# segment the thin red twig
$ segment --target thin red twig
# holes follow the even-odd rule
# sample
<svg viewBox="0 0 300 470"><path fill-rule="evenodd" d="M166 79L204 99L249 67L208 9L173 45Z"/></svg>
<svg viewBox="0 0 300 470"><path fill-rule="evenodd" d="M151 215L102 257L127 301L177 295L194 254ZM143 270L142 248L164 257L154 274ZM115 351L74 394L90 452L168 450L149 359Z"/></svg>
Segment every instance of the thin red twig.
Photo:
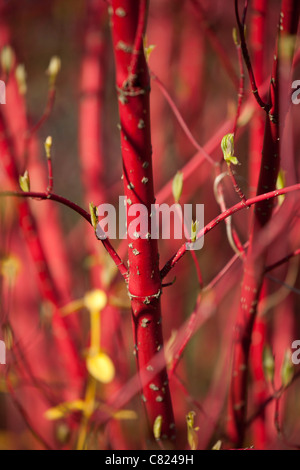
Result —
<svg viewBox="0 0 300 470"><path fill-rule="evenodd" d="M82 217L89 223L92 225L91 220L90 214L75 203L65 198L54 193L49 194L46 192L25 192L9 191L0 192L0 197L11 197L26 198L30 198L38 200L52 200L57 202L69 208L80 215ZM122 276L127 277L128 272L126 267L112 246L108 238L101 240L103 245L109 254L122 275Z"/></svg>
<svg viewBox="0 0 300 470"><path fill-rule="evenodd" d="M224 220L228 217L245 208L245 207L249 207L262 201L267 201L274 198L287 193L295 191L300 190L300 184L296 184L279 190L272 191L268 193L263 194L240 202L223 212L209 223L204 228L200 230L197 236L197 240L207 234L211 230L217 226L220 222ZM187 250L185 243L177 252L166 264L161 270L161 274L162 280L184 255Z"/></svg>

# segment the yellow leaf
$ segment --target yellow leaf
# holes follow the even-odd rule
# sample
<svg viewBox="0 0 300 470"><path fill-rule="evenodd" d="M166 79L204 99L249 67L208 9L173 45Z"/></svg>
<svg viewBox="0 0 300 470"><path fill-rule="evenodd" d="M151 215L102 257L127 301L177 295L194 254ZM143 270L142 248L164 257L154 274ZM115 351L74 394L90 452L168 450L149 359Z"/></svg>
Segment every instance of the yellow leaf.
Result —
<svg viewBox="0 0 300 470"><path fill-rule="evenodd" d="M188 428L188 442L191 450L196 450L198 445L198 437L196 432L195 429L191 428Z"/></svg>
<svg viewBox="0 0 300 470"><path fill-rule="evenodd" d="M294 368L293 364L291 360L291 353L289 349L285 351L285 353L283 362L281 370L281 378L283 387L287 387L290 383L293 377L294 373Z"/></svg>
<svg viewBox="0 0 300 470"><path fill-rule="evenodd" d="M100 382L105 383L110 383L113 379L115 375L115 368L113 363L109 357L103 352L99 352L98 354L88 356L86 362L88 371L94 378Z"/></svg>
<svg viewBox="0 0 300 470"><path fill-rule="evenodd" d="M128 410L124 409L125 410L119 410L113 413L113 417L118 420L134 420L138 418L138 416L136 412L132 410Z"/></svg>
<svg viewBox="0 0 300 470"><path fill-rule="evenodd" d="M84 411L85 407L85 402L82 400L78 399L73 401L67 402L62 403L54 407L50 408L46 411L44 415L46 419L51 420L57 420L62 418L72 411Z"/></svg>
<svg viewBox="0 0 300 470"><path fill-rule="evenodd" d="M199 428L197 426L195 429L194 424L195 413L196 412L192 411L186 415L187 429L187 437L189 445L191 449L192 450L196 450L198 445L198 439L197 432Z"/></svg>
<svg viewBox="0 0 300 470"><path fill-rule="evenodd" d="M9 46L7 45L3 47L0 54L0 60L2 69L7 73L9 73L12 68L15 59L15 55L13 49Z"/></svg>
<svg viewBox="0 0 300 470"><path fill-rule="evenodd" d="M85 307L83 300L84 299L78 299L80 300L75 300L70 302L66 305L60 309L60 311L61 315L65 316L73 313Z"/></svg>
<svg viewBox="0 0 300 470"><path fill-rule="evenodd" d="M196 219L195 223L194 221L192 221L191 226L191 241L194 242L196 241L197 237L197 235L199 227L199 223Z"/></svg>
<svg viewBox="0 0 300 470"><path fill-rule="evenodd" d="M275 368L275 359L271 349L267 344L264 348L263 353L263 368L266 379L272 383L274 378Z"/></svg>
<svg viewBox="0 0 300 470"><path fill-rule="evenodd" d="M144 40L144 51L147 64L150 56L153 51L156 47L156 45L147 45L147 39L145 35Z"/></svg>
<svg viewBox="0 0 300 470"><path fill-rule="evenodd" d="M222 442L221 440L218 440L214 445L212 448L212 450L221 450Z"/></svg>
<svg viewBox="0 0 300 470"><path fill-rule="evenodd" d="M57 420L63 418L67 412L65 412L61 409L59 407L55 407L47 410L44 415L46 419L51 420Z"/></svg>
<svg viewBox="0 0 300 470"><path fill-rule="evenodd" d="M232 31L233 40L235 45L238 46L239 44L238 36L237 31L238 30L234 27Z"/></svg>
<svg viewBox="0 0 300 470"><path fill-rule="evenodd" d="M285 173L281 168L278 174L276 185L276 189L283 189L285 186L285 179L286 181L285 174ZM279 207L282 204L285 198L285 195L280 195L277 199Z"/></svg>
<svg viewBox="0 0 300 470"><path fill-rule="evenodd" d="M153 426L153 433L156 440L159 440L161 435L161 431L162 423L163 420L161 415L158 415L155 419Z"/></svg>
<svg viewBox="0 0 300 470"><path fill-rule="evenodd" d="M226 164L230 165L230 163L235 165L239 164L238 160L234 155L234 135L233 133L229 133L224 136L221 142L221 147L223 152L224 160L228 163Z"/></svg>
<svg viewBox="0 0 300 470"><path fill-rule="evenodd" d="M97 228L98 222L97 209L91 201L89 204L90 215L91 217L91 222L94 229L95 231Z"/></svg>
<svg viewBox="0 0 300 470"><path fill-rule="evenodd" d="M179 171L178 171L173 179L172 184L172 191L175 202L176 203L178 203L180 199L182 193L183 185L183 173Z"/></svg>
<svg viewBox="0 0 300 470"><path fill-rule="evenodd" d="M0 260L0 272L3 277L10 283L12 283L15 281L18 274L20 270L21 266L20 260L15 256L13 255L9 255Z"/></svg>
<svg viewBox="0 0 300 470"><path fill-rule="evenodd" d="M83 301L85 306L90 312L95 311L100 311L106 306L107 302L107 298L106 294L103 290L97 289L95 289L85 294Z"/></svg>
<svg viewBox="0 0 300 470"><path fill-rule="evenodd" d="M292 35L284 35L280 38L279 47L279 53L280 59L288 60L292 60L294 51L295 45L296 36Z"/></svg>
<svg viewBox="0 0 300 470"><path fill-rule="evenodd" d="M30 190L30 181L28 171L26 170L24 174L19 176L19 183L20 187L23 192L29 192Z"/></svg>

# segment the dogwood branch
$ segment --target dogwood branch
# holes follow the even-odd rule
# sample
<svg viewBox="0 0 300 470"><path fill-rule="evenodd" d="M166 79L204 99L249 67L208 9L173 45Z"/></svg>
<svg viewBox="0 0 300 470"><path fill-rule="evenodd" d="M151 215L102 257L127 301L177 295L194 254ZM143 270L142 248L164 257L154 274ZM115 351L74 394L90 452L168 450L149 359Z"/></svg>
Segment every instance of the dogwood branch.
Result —
<svg viewBox="0 0 300 470"><path fill-rule="evenodd" d="M259 93L254 74L249 54L246 42L244 28L245 26L246 8L244 10L243 19L241 22L238 7L238 0L235 0L235 11L237 23L240 35L241 47L243 55L248 72L249 77L253 94L257 102L262 109L268 113L270 109L270 105L264 102Z"/></svg>
<svg viewBox="0 0 300 470"><path fill-rule="evenodd" d="M199 232L197 236L197 240L205 235L214 228L222 221L231 216L245 207L249 207L262 201L266 201L272 199L281 195L289 193L295 191L300 190L300 183L295 185L289 186L282 189L269 192L240 202L223 212L215 218L201 230ZM180 248L175 255L173 255L162 269L161 272L161 277L163 280L170 271L184 255L188 250L185 242Z"/></svg>
<svg viewBox="0 0 300 470"><path fill-rule="evenodd" d="M82 217L90 224L92 225L91 218L90 214L78 205L75 203L61 196L54 193L35 192L31 191L27 192L9 191L0 192L0 197L11 197L26 198L30 198L38 200L50 200L55 201L71 209L77 213ZM111 244L108 238L100 240L123 277L127 278L127 269L117 253Z"/></svg>

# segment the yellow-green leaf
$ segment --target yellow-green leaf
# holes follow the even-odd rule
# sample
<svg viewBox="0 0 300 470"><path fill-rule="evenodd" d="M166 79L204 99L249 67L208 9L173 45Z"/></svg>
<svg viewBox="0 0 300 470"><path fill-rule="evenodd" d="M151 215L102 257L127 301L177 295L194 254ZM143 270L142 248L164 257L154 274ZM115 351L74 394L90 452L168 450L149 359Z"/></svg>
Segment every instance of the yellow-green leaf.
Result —
<svg viewBox="0 0 300 470"><path fill-rule="evenodd" d="M285 176L285 172L281 169L280 168L278 175L276 185L276 189L283 189L285 186L286 179ZM285 195L279 195L277 199L279 207L282 204L285 198Z"/></svg>
<svg viewBox="0 0 300 470"><path fill-rule="evenodd" d="M153 51L156 47L156 45L147 45L147 39L145 35L144 40L144 49L145 57L148 64L149 58L150 56Z"/></svg>
<svg viewBox="0 0 300 470"><path fill-rule="evenodd" d="M6 45L2 48L0 56L1 66L3 70L7 73L9 73L13 65L15 56L13 49L8 45Z"/></svg>
<svg viewBox="0 0 300 470"><path fill-rule="evenodd" d="M18 86L19 92L21 95L25 95L27 91L27 87L26 78L27 76L24 64L20 64L16 67L15 71L15 75Z"/></svg>
<svg viewBox="0 0 300 470"><path fill-rule="evenodd" d="M196 241L197 237L198 230L199 226L199 222L196 220L194 223L192 220L191 227L191 241L194 242Z"/></svg>
<svg viewBox="0 0 300 470"><path fill-rule="evenodd" d="M212 450L221 450L222 442L221 440L218 440L214 445L212 448Z"/></svg>
<svg viewBox="0 0 300 470"><path fill-rule="evenodd" d="M51 87L55 85L55 82L58 74L61 68L61 59L57 56L53 56L50 61L48 68L46 72L49 76L49 80L50 84Z"/></svg>
<svg viewBox="0 0 300 470"><path fill-rule="evenodd" d="M191 450L196 450L198 446L198 437L197 432L199 428L198 427L194 427L194 423L195 413L193 410L186 415L187 431L187 437L189 445Z"/></svg>
<svg viewBox="0 0 300 470"><path fill-rule="evenodd" d="M227 163L228 165L232 164L236 165L239 164L238 158L234 156L234 134L232 133L228 133L230 134L225 135L222 140L221 142L221 146L223 153L224 159Z"/></svg>
<svg viewBox="0 0 300 470"><path fill-rule="evenodd" d="M91 222L94 229L95 230L97 229L98 219L97 213L97 209L92 202L89 203L89 207L91 218Z"/></svg>
<svg viewBox="0 0 300 470"><path fill-rule="evenodd" d="M72 411L84 411L85 407L85 403L83 400L77 399L79 400L75 400L67 402L62 403L54 407L50 408L46 411L44 415L46 419L51 420L56 420L64 418L66 415Z"/></svg>
<svg viewBox="0 0 300 470"><path fill-rule="evenodd" d="M0 260L0 274L12 285L15 281L17 276L20 271L21 267L21 264L20 259L13 255L9 255Z"/></svg>
<svg viewBox="0 0 300 470"><path fill-rule="evenodd" d="M102 352L100 352L97 354L88 356L86 362L87 368L89 372L94 378L100 382L105 384L110 383L113 379L115 375L115 368L113 363L109 356Z"/></svg>
<svg viewBox="0 0 300 470"><path fill-rule="evenodd" d="M265 346L263 352L263 368L265 376L268 381L273 382L274 376L275 366L274 357L270 347L269 346Z"/></svg>
<svg viewBox="0 0 300 470"><path fill-rule="evenodd" d="M153 434L155 439L158 440L160 439L161 433L162 424L163 420L162 415L158 415L155 419L153 426Z"/></svg>
<svg viewBox="0 0 300 470"><path fill-rule="evenodd" d="M29 192L30 190L30 180L28 171L26 170L24 173L24 175L20 175L19 178L19 183L20 187L23 192Z"/></svg>
<svg viewBox="0 0 300 470"><path fill-rule="evenodd" d="M178 203L180 199L182 193L183 185L183 173L179 171L178 171L173 179L172 186L172 191L175 202L176 203Z"/></svg>
<svg viewBox="0 0 300 470"><path fill-rule="evenodd" d="M51 157L52 138L51 136L48 136L45 141L45 144L44 145L47 158L50 159Z"/></svg>
<svg viewBox="0 0 300 470"><path fill-rule="evenodd" d="M232 31L233 40L235 45L238 46L239 44L237 32L237 29L234 27Z"/></svg>
<svg viewBox="0 0 300 470"><path fill-rule="evenodd" d="M119 410L113 413L113 415L114 419L119 420L134 420L138 418L138 417L137 413L133 410L129 410L123 409L124 410Z"/></svg>
<svg viewBox="0 0 300 470"><path fill-rule="evenodd" d="M294 369L293 364L291 360L291 353L288 349L285 354L281 370L281 378L283 387L285 387L289 385L293 377L294 373Z"/></svg>

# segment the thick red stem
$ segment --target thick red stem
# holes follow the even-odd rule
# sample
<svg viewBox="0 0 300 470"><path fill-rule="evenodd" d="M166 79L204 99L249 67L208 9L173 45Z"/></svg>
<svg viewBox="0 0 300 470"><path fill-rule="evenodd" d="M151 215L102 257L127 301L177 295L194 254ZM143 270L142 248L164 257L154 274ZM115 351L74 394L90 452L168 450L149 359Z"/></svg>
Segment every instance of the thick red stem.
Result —
<svg viewBox="0 0 300 470"><path fill-rule="evenodd" d="M234 349L232 375L229 400L229 417L228 430L230 438L239 448L242 444L245 434L245 422L247 406L247 388L249 357L252 333L257 311L257 306L263 281L265 266L266 250L264 250L259 259L253 255L254 250L262 229L272 217L273 201L263 199L256 206L249 247L244 267L244 273L242 285L240 307L238 313L236 327L236 339ZM260 174L257 191L258 196L267 191L275 191L280 161L280 152L279 103L278 50L277 46L274 58L271 82L269 95L270 103L267 107L268 112L266 119ZM279 25L279 42L287 35L295 33L299 19L299 8L296 1L283 0ZM251 64L246 61L250 58L245 53L247 49L243 39L243 32L240 30L244 55L252 83L252 89L256 85ZM281 112L281 126L284 117ZM259 103L259 94L255 95Z"/></svg>
<svg viewBox="0 0 300 470"><path fill-rule="evenodd" d="M129 228L136 215L130 213L131 204L143 204L148 210L147 224L149 228L151 223L151 204L155 203L153 186L149 99L150 93L150 82L148 68L144 54L142 36L145 28L146 6L148 2L129 0L112 0L111 14L113 43L116 65L116 78L121 126L121 141L124 185L127 204L127 223ZM159 268L158 242L149 236L150 228L139 237L128 238L128 250L129 268L128 289L131 300L136 355L138 368L151 371L153 358L163 346L160 298L162 290ZM165 367L154 376L150 384L145 373L142 377L141 389L151 430L158 415L162 418L161 438L171 440L175 438L175 426L166 369Z"/></svg>
<svg viewBox="0 0 300 470"><path fill-rule="evenodd" d="M58 294L55 288L39 238L36 225L27 201L23 200L18 206L20 224L24 234L26 242L36 267L39 284L42 297L52 303L54 307L53 325L58 345L62 356L67 366L68 374L74 389L78 391L80 388L80 384L83 373L82 364L78 356L75 345L69 335L65 322L61 317L58 310L60 308ZM18 183L18 172L15 161L12 144L7 136L6 124L1 113L0 113L0 148L1 162L6 172L11 184L16 187Z"/></svg>

